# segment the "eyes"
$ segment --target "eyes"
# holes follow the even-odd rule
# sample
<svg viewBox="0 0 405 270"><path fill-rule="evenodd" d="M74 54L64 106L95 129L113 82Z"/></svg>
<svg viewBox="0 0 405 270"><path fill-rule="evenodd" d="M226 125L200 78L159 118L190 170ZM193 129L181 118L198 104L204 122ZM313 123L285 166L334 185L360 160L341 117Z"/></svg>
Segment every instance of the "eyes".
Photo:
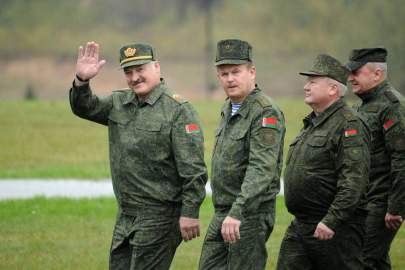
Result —
<svg viewBox="0 0 405 270"><path fill-rule="evenodd" d="M241 71L238 69L233 70L224 72L220 72L220 76L222 77L226 77L232 74L233 75L238 75Z"/></svg>
<svg viewBox="0 0 405 270"><path fill-rule="evenodd" d="M133 74L134 73L142 73L144 71L144 67L142 66L138 66L140 67L137 67L129 69L124 69L124 74L128 76Z"/></svg>

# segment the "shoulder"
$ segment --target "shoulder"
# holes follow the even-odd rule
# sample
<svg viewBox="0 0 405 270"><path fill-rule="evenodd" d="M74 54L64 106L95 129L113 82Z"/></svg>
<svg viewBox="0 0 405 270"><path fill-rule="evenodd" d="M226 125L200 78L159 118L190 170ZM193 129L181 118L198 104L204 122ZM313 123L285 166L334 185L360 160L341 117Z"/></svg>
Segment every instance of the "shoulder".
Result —
<svg viewBox="0 0 405 270"><path fill-rule="evenodd" d="M274 114L280 118L284 118L284 116L281 110L276 104L271 97L268 96L261 92L255 96L255 101L254 99L253 105L255 109L262 113L265 112L269 112Z"/></svg>
<svg viewBox="0 0 405 270"><path fill-rule="evenodd" d="M173 93L170 89L166 88L162 90L164 91L163 92L162 96L165 101L173 104L174 105L180 105L188 102L184 97L176 93Z"/></svg>

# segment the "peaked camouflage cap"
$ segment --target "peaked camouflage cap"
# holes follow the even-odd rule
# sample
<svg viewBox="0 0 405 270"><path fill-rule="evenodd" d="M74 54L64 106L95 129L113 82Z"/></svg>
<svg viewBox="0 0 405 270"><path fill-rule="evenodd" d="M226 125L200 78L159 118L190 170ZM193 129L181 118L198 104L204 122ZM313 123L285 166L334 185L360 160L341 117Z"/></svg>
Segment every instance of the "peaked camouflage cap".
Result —
<svg viewBox="0 0 405 270"><path fill-rule="evenodd" d="M336 59L329 55L325 54L321 54L316 57L313 66L309 71L299 73L300 75L311 76L319 76L328 77L333 79L346 85L348 76L350 71L344 66Z"/></svg>
<svg viewBox="0 0 405 270"><path fill-rule="evenodd" d="M132 66L141 65L151 62L156 60L156 54L154 50L150 45L146 44L130 44L122 47L121 46L120 52L120 56L119 60L121 68L124 68Z"/></svg>
<svg viewBox="0 0 405 270"><path fill-rule="evenodd" d="M386 48L382 47L378 47L374 48L371 48L353 49L351 53L349 58L349 62L345 65L351 72L355 71L364 65L369 62L378 62L385 63L386 61L387 56L387 52Z"/></svg>
<svg viewBox="0 0 405 270"><path fill-rule="evenodd" d="M252 46L247 42L242 40L236 39L225 39L227 40L222 40L217 43L217 50L216 54L215 65L217 66L225 64L235 64L235 65L247 63L252 61Z"/></svg>

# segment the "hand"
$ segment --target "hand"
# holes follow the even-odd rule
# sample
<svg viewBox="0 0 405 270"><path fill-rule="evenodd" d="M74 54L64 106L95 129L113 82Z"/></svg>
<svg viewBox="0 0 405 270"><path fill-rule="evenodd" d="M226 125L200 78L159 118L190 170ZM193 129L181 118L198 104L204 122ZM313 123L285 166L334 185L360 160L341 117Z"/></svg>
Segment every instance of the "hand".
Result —
<svg viewBox="0 0 405 270"><path fill-rule="evenodd" d="M83 50L82 46L79 47L77 63L76 64L76 74L84 80L88 80L96 76L101 68L106 62L105 60L99 61L99 44L93 42L87 42L86 46Z"/></svg>
<svg viewBox="0 0 405 270"><path fill-rule="evenodd" d="M319 222L316 228L313 236L319 240L328 240L332 239L335 233L335 232L323 223L321 222Z"/></svg>
<svg viewBox="0 0 405 270"><path fill-rule="evenodd" d="M402 217L399 215L391 215L390 213L386 213L385 218L385 223L387 228L391 230L398 230L400 227L403 221Z"/></svg>
<svg viewBox="0 0 405 270"><path fill-rule="evenodd" d="M192 218L184 217L181 216L179 220L180 229L183 240L187 242L188 241L200 236L200 227L199 220L197 219Z"/></svg>
<svg viewBox="0 0 405 270"><path fill-rule="evenodd" d="M222 224L221 233L223 238L225 242L233 244L237 242L240 238L240 233L239 229L241 224L241 221L231 217L227 216L224 220Z"/></svg>

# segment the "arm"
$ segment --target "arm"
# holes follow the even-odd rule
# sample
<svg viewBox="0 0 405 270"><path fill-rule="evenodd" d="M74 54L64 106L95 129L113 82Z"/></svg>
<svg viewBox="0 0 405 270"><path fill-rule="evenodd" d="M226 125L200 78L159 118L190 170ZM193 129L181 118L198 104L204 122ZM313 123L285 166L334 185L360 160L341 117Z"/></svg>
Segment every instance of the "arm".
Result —
<svg viewBox="0 0 405 270"><path fill-rule="evenodd" d="M359 120L349 121L344 128L339 134L339 141L336 156L336 167L338 179L337 182L337 192L335 197L329 208L328 212L320 222L328 228L333 231L341 224L350 219L360 203L362 198L365 196L368 179L370 162L369 149L369 132L365 125Z"/></svg>
<svg viewBox="0 0 405 270"><path fill-rule="evenodd" d="M205 197L205 185L207 181L207 173L204 158L204 140L200 122L194 110L189 103L184 103L179 106L178 114L175 116L172 134L172 145L176 164L179 175L183 181L182 206L180 221L180 228L184 240L190 240L195 237L199 236L200 232L198 217L199 217L199 209Z"/></svg>
<svg viewBox="0 0 405 270"><path fill-rule="evenodd" d="M99 98L92 94L89 84L89 80L96 76L101 68L105 64L105 60L99 61L99 45L94 42L88 42L85 48L79 47L78 57L76 67L76 76L69 94L70 104L73 112L80 117L107 125L107 120L108 112L112 105L112 97L104 98Z"/></svg>
<svg viewBox="0 0 405 270"><path fill-rule="evenodd" d="M387 213L385 219L387 227L393 230L397 230L401 226L402 220L405 215L405 114L403 109L399 106L394 106L382 114L385 116L382 119L385 143L389 151L391 159L391 187L389 193Z"/></svg>
<svg viewBox="0 0 405 270"><path fill-rule="evenodd" d="M280 166L282 158L282 153L285 129L284 122L284 118L281 113L270 107L265 107L253 120L251 126L249 150L249 162L241 188L241 190L227 215L238 220L243 220L243 214L256 213L262 202L262 195L270 191L271 195L275 198L279 190ZM263 124L263 119L268 119L268 124Z"/></svg>

